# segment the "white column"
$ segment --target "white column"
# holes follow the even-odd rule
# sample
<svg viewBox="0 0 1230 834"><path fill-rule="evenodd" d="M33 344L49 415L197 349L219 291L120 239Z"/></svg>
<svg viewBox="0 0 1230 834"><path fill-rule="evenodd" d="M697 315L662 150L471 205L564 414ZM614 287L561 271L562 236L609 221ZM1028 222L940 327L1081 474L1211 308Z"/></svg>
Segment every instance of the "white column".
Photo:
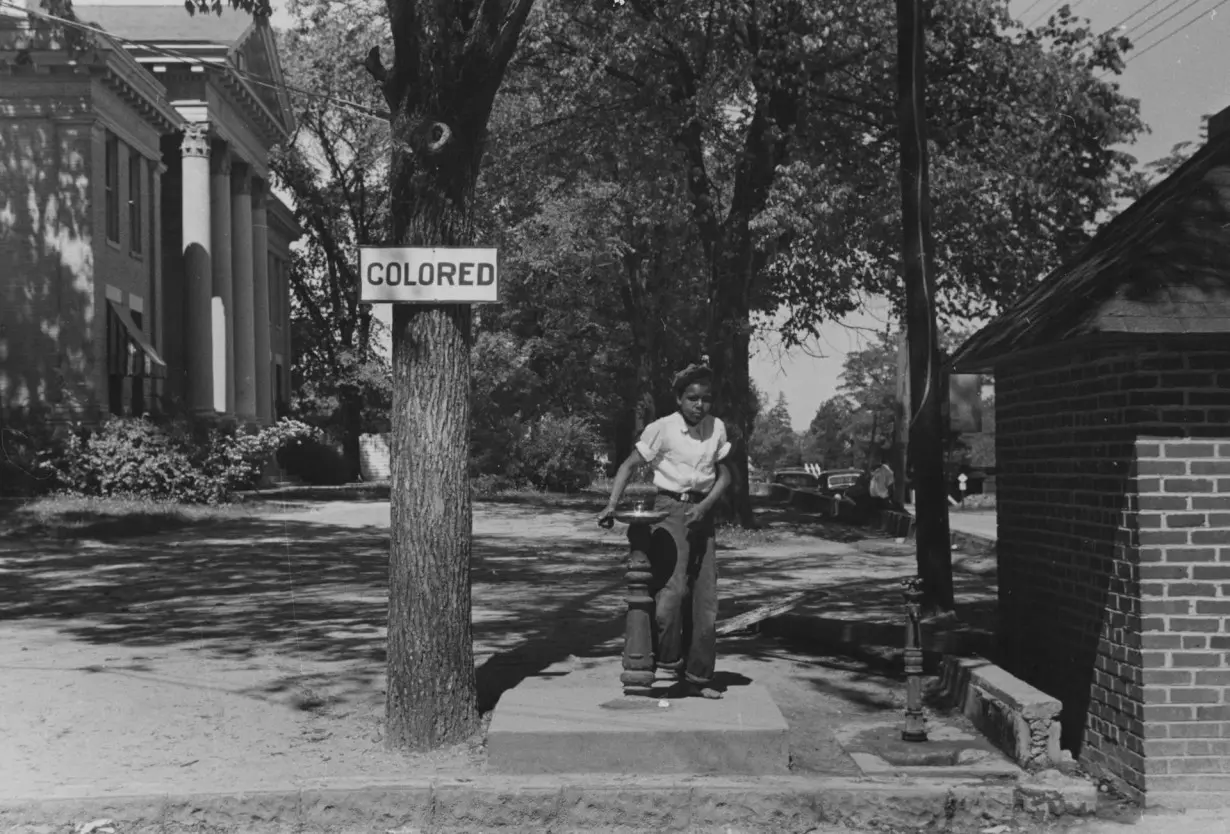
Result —
<svg viewBox="0 0 1230 834"><path fill-rule="evenodd" d="M235 364L235 415L242 424L254 424L257 418L255 354L253 266L252 246L253 242L251 186L251 177L247 164L234 163L231 181L231 229L233 298L234 302L233 333Z"/></svg>
<svg viewBox="0 0 1230 834"><path fill-rule="evenodd" d="M186 126L181 146L182 235L187 317L185 346L187 377L185 391L188 407L196 414L213 415L211 307L212 289L210 176L208 123L193 123Z"/></svg>
<svg viewBox="0 0 1230 834"><path fill-rule="evenodd" d="M266 203L266 183L256 178L252 187L252 209L253 227L252 252L255 334L255 374L257 417L262 426L273 423L271 328L269 300L268 253L268 237Z"/></svg>
<svg viewBox="0 0 1230 834"><path fill-rule="evenodd" d="M232 323L234 312L232 281L231 226L231 162L229 153L224 143L217 143L213 147L211 161L211 176L213 279L212 318L213 348L213 403L216 412L233 416L235 409L234 369L235 365Z"/></svg>

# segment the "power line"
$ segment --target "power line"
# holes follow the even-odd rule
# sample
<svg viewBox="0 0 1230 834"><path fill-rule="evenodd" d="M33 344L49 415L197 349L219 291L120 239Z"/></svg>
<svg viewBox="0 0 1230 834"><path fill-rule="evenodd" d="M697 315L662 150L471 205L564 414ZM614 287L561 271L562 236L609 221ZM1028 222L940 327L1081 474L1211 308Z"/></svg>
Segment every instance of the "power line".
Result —
<svg viewBox="0 0 1230 834"><path fill-rule="evenodd" d="M1042 21L1047 19L1049 15L1053 13L1063 2L1063 0L1057 0L1046 8L1042 13L1038 15L1030 25L1031 26L1036 26Z"/></svg>
<svg viewBox="0 0 1230 834"><path fill-rule="evenodd" d="M1133 60L1142 56L1161 44L1203 19L1205 15L1214 12L1219 8L1227 4L1230 0L1221 0L1218 3L1208 10L1202 12L1186 23L1132 56L1128 60Z"/></svg>
<svg viewBox="0 0 1230 834"><path fill-rule="evenodd" d="M1129 21L1160 1L1161 0L1148 0L1135 11L1111 27L1110 31L1117 30ZM1181 0L1174 0L1175 3Z"/></svg>
<svg viewBox="0 0 1230 834"><path fill-rule="evenodd" d="M179 51L123 37L94 26L20 6L9 0L0 0L0 6L24 12L34 17L92 34L100 35L121 45L141 49L160 56L191 64L214 67L226 66L215 61L207 61ZM349 100L292 86L288 84L273 82L234 66L228 66L231 72L252 84L346 107L387 123L392 116L388 112Z"/></svg>
<svg viewBox="0 0 1230 834"><path fill-rule="evenodd" d="M1129 28L1125 33L1129 35L1140 30L1143 26L1184 0L1172 0L1168 4L1152 14L1148 17ZM1186 5L1175 14L1179 14L1202 0L1193 0ZM1165 20L1161 22L1164 24Z"/></svg>

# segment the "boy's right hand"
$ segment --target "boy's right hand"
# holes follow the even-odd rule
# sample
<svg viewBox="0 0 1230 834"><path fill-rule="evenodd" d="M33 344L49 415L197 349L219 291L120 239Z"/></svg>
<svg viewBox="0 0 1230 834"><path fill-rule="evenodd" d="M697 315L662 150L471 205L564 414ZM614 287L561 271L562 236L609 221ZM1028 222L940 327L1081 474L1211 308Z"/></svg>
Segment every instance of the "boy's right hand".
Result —
<svg viewBox="0 0 1230 834"><path fill-rule="evenodd" d="M614 518L615 508L608 506L598 515L597 522L600 527L607 529L611 529L614 525Z"/></svg>

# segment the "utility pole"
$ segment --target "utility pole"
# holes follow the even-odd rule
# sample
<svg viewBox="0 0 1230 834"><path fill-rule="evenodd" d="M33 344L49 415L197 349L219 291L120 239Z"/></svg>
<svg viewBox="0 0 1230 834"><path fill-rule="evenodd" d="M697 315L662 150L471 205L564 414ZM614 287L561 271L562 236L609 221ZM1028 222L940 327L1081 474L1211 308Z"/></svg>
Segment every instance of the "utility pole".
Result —
<svg viewBox="0 0 1230 834"><path fill-rule="evenodd" d="M894 415L894 440L895 458L892 464L896 472L894 484L894 497L898 504L908 504L909 490L907 486L908 464L909 417L910 413L908 348L906 331L903 326L896 338L896 397Z"/></svg>
<svg viewBox="0 0 1230 834"><path fill-rule="evenodd" d="M910 459L914 474L917 564L923 584L923 606L928 615L954 609L950 540L944 472L944 447L941 408L948 387L942 386L935 307L936 281L933 270L933 242L931 237L925 103L925 29L923 0L897 0L898 34L898 95L901 156L900 177L902 197L903 253L910 388L908 420Z"/></svg>

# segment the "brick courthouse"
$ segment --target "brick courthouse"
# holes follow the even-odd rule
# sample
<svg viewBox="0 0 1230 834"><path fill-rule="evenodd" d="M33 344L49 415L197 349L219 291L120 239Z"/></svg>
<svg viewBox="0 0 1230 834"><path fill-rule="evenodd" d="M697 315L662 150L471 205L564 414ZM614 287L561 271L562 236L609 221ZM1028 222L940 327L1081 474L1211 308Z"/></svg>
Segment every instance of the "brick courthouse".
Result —
<svg viewBox="0 0 1230 834"><path fill-rule="evenodd" d="M166 407L266 424L289 397L291 353L287 272L290 244L301 233L290 212L269 191L268 151L294 129L287 97L275 87L282 75L268 22L238 12L190 17L180 2L142 5L77 3L77 17L116 36L88 35L75 51L21 13L0 15L0 411L45 406L60 416L93 419L102 413L133 414Z"/></svg>
<svg viewBox="0 0 1230 834"><path fill-rule="evenodd" d="M1188 163L1109 223L1074 261L1053 272L1023 301L970 339L952 360L956 370L995 374L997 422L1000 660L1011 672L1063 701L1063 744L1094 770L1117 778L1138 796L1170 805L1230 804L1230 109L1211 120L1209 141Z"/></svg>

